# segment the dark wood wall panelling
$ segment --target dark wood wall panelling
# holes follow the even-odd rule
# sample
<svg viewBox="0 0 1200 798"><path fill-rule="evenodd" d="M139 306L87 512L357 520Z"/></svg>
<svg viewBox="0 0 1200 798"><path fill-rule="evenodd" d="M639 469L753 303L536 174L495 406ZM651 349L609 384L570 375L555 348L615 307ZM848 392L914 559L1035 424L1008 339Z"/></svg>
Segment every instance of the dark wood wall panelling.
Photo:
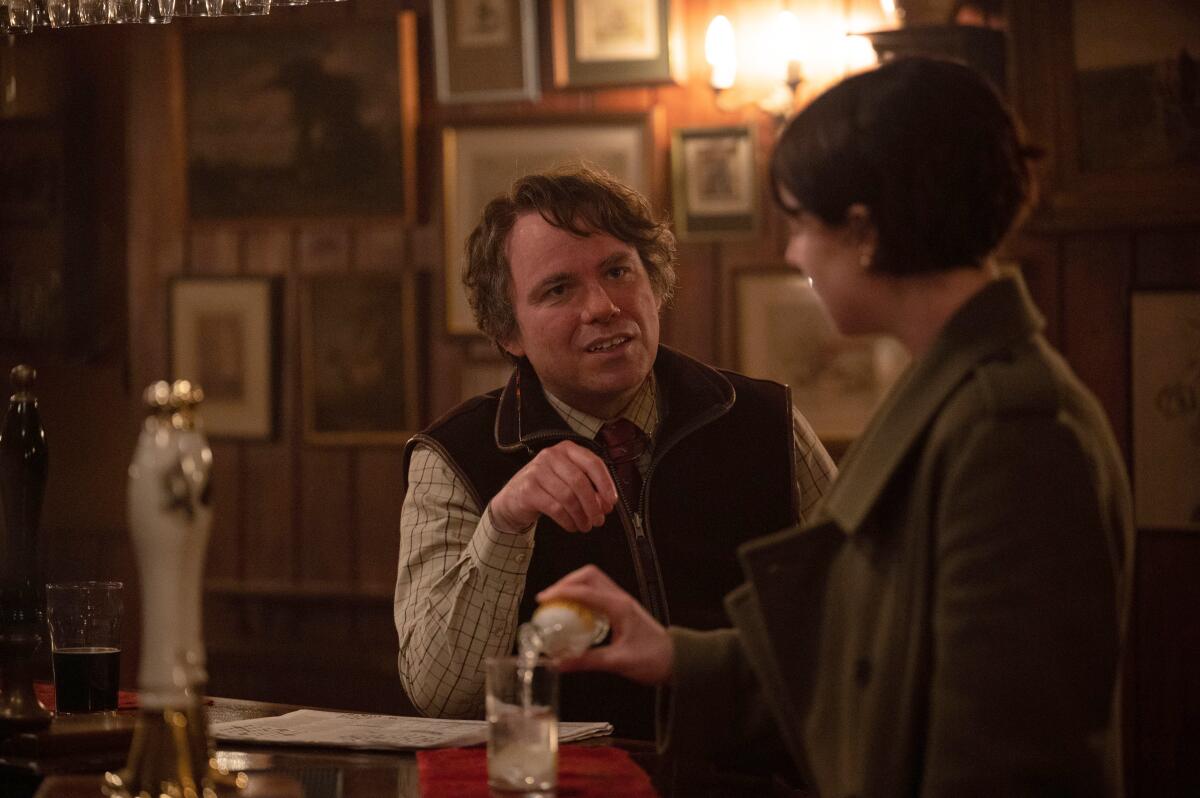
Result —
<svg viewBox="0 0 1200 798"><path fill-rule="evenodd" d="M1032 291L1047 319L1047 333L1104 405L1131 469L1132 431L1130 388L1130 308L1132 292L1139 289L1200 289L1200 227L1182 226L1069 230L1039 227L1036 223L1012 242L1009 254L1022 262ZM1138 529L1133 612L1130 621L1130 653L1126 677L1125 716L1128 793L1134 796L1194 795L1200 791L1200 775L1194 763L1200 762L1200 624L1195 611L1200 605L1200 539L1194 533L1146 528Z"/></svg>
<svg viewBox="0 0 1200 798"><path fill-rule="evenodd" d="M1139 289L1200 289L1200 227L1196 213L1199 182L1181 180L1197 170L1185 167L1154 174L1130 173L1124 181L1081 175L1077 162L1072 31L1070 5L1014 0L1007 4L1014 34L1014 95L1034 141L1048 150L1041 174L1045 185L1043 210L1015 243L1032 266L1031 286L1048 315L1051 333L1076 371L1103 403L1132 472L1132 434L1130 320L1132 294ZM1200 535L1140 527L1137 537L1134 597L1125 685L1126 781L1128 795L1150 797L1200 794L1200 618L1195 609L1200 606Z"/></svg>
<svg viewBox="0 0 1200 798"><path fill-rule="evenodd" d="M1128 750L1135 796L1200 795L1200 669L1200 578L1200 537L1195 533L1158 529L1140 529L1137 553L1136 598L1132 626L1134 657L1126 706L1131 709L1131 744ZM1136 230L1120 241L1132 262L1127 284L1133 289L1200 289L1200 226ZM1124 412L1128 429L1130 410L1127 403ZM1127 337L1122 354L1129 352Z"/></svg>

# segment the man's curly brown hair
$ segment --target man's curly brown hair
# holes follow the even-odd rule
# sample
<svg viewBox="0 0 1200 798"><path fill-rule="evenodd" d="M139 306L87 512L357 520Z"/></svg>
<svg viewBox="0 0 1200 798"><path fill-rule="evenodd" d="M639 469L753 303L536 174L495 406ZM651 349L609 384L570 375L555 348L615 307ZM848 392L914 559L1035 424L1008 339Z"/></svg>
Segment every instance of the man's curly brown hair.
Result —
<svg viewBox="0 0 1200 798"><path fill-rule="evenodd" d="M675 238L667 224L655 218L645 198L603 170L588 165L578 164L518 178L506 193L490 200L466 243L467 265L463 280L478 328L498 344L511 340L517 328L510 290L511 273L506 251L508 237L520 215L535 211L552 226L582 237L601 232L635 248L648 275L654 293L664 306L671 300L677 283Z"/></svg>

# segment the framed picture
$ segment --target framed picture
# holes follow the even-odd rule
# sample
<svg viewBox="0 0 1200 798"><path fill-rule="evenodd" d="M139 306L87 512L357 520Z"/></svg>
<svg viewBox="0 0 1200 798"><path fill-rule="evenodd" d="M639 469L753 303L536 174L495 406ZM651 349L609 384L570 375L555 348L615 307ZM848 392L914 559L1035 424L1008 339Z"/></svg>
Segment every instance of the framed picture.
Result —
<svg viewBox="0 0 1200 798"><path fill-rule="evenodd" d="M674 212L676 233L681 240L701 240L751 236L758 231L759 196L755 156L756 135L753 125L723 127L684 128L674 131L671 150Z"/></svg>
<svg viewBox="0 0 1200 798"><path fill-rule="evenodd" d="M444 0L432 3L438 101L444 104L518 100L536 101L540 98L535 0Z"/></svg>
<svg viewBox="0 0 1200 798"><path fill-rule="evenodd" d="M72 324L86 314L91 292L89 283L95 279L93 257L67 268L66 240L67 224L64 201L66 167L62 130L56 122L36 120L0 120L0 343L15 343L25 346L52 347L69 342Z"/></svg>
<svg viewBox="0 0 1200 798"><path fill-rule="evenodd" d="M304 280L301 287L301 375L306 441L318 444L359 444L402 445L415 430L418 403L417 368L418 353L415 290L411 274L362 274L317 275Z"/></svg>
<svg viewBox="0 0 1200 798"><path fill-rule="evenodd" d="M738 369L752 376L772 379L791 386L793 401L823 441L838 443L850 441L859 435L897 377L908 364L908 355L899 342L885 337L849 337L839 334L807 278L789 267L768 267L741 270L734 273L735 332Z"/></svg>
<svg viewBox="0 0 1200 798"><path fill-rule="evenodd" d="M415 16L404 11L394 24L342 23L316 27L194 28L186 32L184 48L187 118L188 191L193 217L385 215L414 219L416 175L415 164L416 87Z"/></svg>
<svg viewBox="0 0 1200 798"><path fill-rule="evenodd" d="M176 277L169 283L169 313L170 371L173 379L188 379L200 385L206 395L201 410L206 433L213 437L268 439L274 434L274 353L275 284L270 278L228 277Z"/></svg>
<svg viewBox="0 0 1200 798"><path fill-rule="evenodd" d="M1138 527L1172 528L1200 531L1200 291L1140 291L1133 293L1131 316L1131 357L1135 518Z"/></svg>
<svg viewBox="0 0 1200 798"><path fill-rule="evenodd" d="M672 44L680 38L675 28L677 15L672 14L671 0L553 0L554 75L556 86L567 87L644 83L663 83L677 80L680 64L672 56Z"/></svg>
<svg viewBox="0 0 1200 798"><path fill-rule="evenodd" d="M516 177L573 162L586 162L604 169L652 200L652 117L645 114L586 117L556 118L520 124L474 124L449 127L443 130L445 229L446 324L450 334L478 334L462 284L465 242L488 200L507 190Z"/></svg>
<svg viewBox="0 0 1200 798"><path fill-rule="evenodd" d="M1193 4L1167 0L1128 3L1121 0L1073 0L1057 3L1016 0L1009 5L1014 52L1016 99L1033 141L1047 150L1040 220L1065 226L1106 224L1125 225L1200 221L1200 103L1193 83L1200 64L1200 17Z"/></svg>

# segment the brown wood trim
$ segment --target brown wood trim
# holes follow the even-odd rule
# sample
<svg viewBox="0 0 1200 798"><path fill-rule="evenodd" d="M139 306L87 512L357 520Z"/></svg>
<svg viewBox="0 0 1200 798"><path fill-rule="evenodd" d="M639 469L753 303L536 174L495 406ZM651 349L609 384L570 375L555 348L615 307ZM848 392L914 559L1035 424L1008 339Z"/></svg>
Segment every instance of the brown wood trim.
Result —
<svg viewBox="0 0 1200 798"><path fill-rule="evenodd" d="M255 580L243 581L227 579L209 579L205 585L205 594L211 596L247 600L264 600L285 603L310 603L315 602L371 605L382 604L390 605L393 599L393 592L377 589L348 587L343 584L310 583L300 584L275 580Z"/></svg>

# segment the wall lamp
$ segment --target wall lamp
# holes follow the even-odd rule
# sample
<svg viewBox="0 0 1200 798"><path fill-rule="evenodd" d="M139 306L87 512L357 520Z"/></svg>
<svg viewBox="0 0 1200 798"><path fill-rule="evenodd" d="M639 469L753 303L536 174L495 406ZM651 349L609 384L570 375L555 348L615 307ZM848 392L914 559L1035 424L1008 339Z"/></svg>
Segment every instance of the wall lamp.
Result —
<svg viewBox="0 0 1200 798"><path fill-rule="evenodd" d="M863 36L850 33L851 28L870 27L875 20L849 20L836 15L807 13L802 17L785 8L774 15L747 21L740 36L727 16L717 15L710 21L705 38L705 56L710 68L709 81L717 108L730 113L752 104L781 122L790 116L805 100L845 74L874 65L877 61L871 42Z"/></svg>

